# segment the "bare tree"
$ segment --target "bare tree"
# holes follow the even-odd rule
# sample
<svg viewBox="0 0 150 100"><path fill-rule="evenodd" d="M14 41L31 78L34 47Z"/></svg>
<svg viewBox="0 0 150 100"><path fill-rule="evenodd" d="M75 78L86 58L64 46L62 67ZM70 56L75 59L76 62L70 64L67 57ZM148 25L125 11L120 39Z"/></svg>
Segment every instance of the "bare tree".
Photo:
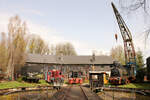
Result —
<svg viewBox="0 0 150 100"><path fill-rule="evenodd" d="M139 16L140 15L142 14L143 16L144 21L145 19L145 24L144 22L145 25L143 29L143 32L140 32L145 34L145 44L146 46L146 42L150 33L150 10L149 5L150 7L150 1L148 0L118 0L119 2L120 7L122 10L123 11L128 13L126 14L130 14L134 15L136 11L137 12L140 12Z"/></svg>
<svg viewBox="0 0 150 100"><path fill-rule="evenodd" d="M77 55L75 50L72 44L68 42L66 43L61 43L56 45L55 51L56 53L54 54L59 55L67 55L68 56L73 55Z"/></svg>
<svg viewBox="0 0 150 100"><path fill-rule="evenodd" d="M131 0L133 1L129 0L119 0L119 3L122 9L127 10L130 12L138 10L138 9L142 9L143 10L147 13L149 6L148 8L149 4L148 0Z"/></svg>
<svg viewBox="0 0 150 100"><path fill-rule="evenodd" d="M119 61L123 66L125 64L125 60L124 51L121 45L118 45L118 46L111 49L110 55L111 55L113 59Z"/></svg>
<svg viewBox="0 0 150 100"><path fill-rule="evenodd" d="M14 80L14 76L19 68L24 65L25 61L25 59L26 53L25 55L26 47L26 37L25 39L27 31L26 23L21 21L22 20L18 17L20 16L16 16L11 18L10 19L8 26L8 64L7 71L8 77L12 79L13 80Z"/></svg>
<svg viewBox="0 0 150 100"><path fill-rule="evenodd" d="M52 55L56 55L55 45L54 47L53 43L50 48L50 54Z"/></svg>
<svg viewBox="0 0 150 100"><path fill-rule="evenodd" d="M121 45L118 45L118 46L111 49L110 55L111 55L113 59L119 61L123 66L125 64L125 60L124 51ZM138 67L142 67L144 64L143 55L141 50L139 48L137 52L136 50L136 64Z"/></svg>
<svg viewBox="0 0 150 100"><path fill-rule="evenodd" d="M138 51L136 53L136 63L140 69L144 64L143 55L141 50L139 48Z"/></svg>
<svg viewBox="0 0 150 100"><path fill-rule="evenodd" d="M28 44L28 48L27 52L29 53L36 54L50 54L50 50L49 45L45 43L45 42L41 37L36 35L32 35L31 39L30 39Z"/></svg>
<svg viewBox="0 0 150 100"><path fill-rule="evenodd" d="M7 68L7 67L8 58L7 60L8 56L7 52L8 54L7 49L7 44L6 40L7 42L6 38L6 34L5 33L1 33L1 37L0 35L1 39L0 44L0 69L4 72L6 72Z"/></svg>

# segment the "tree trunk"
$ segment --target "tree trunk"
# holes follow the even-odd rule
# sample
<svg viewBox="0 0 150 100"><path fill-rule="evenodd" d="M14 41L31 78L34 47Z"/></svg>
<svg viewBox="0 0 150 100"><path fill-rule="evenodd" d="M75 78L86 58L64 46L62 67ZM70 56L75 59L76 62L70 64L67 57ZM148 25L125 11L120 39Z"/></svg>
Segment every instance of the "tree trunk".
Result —
<svg viewBox="0 0 150 100"><path fill-rule="evenodd" d="M15 80L14 75L14 64L12 64L11 69L12 67L11 71L12 69L11 78L13 82Z"/></svg>
<svg viewBox="0 0 150 100"><path fill-rule="evenodd" d="M11 59L8 60L7 73L7 78L9 79L11 76Z"/></svg>
<svg viewBox="0 0 150 100"><path fill-rule="evenodd" d="M14 64L12 51L9 52L11 52L10 57L8 62L7 73L8 76L7 76L9 80L14 80Z"/></svg>

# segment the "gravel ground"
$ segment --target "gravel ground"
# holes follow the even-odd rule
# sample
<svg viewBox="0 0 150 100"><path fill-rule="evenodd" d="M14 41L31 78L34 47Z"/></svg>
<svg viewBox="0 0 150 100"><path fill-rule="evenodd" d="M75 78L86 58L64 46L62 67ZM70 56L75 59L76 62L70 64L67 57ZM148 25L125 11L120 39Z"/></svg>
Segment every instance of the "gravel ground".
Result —
<svg viewBox="0 0 150 100"><path fill-rule="evenodd" d="M98 95L99 95L101 99L106 100L150 100L150 96L146 96L135 93L122 92L118 92L114 91L115 92L109 91L102 91L104 92L99 92Z"/></svg>
<svg viewBox="0 0 150 100"><path fill-rule="evenodd" d="M7 95L0 96L0 100L47 100L47 99L51 98L51 96L57 91L53 90L55 91L48 90L48 92L46 91L35 91L21 92L11 94Z"/></svg>

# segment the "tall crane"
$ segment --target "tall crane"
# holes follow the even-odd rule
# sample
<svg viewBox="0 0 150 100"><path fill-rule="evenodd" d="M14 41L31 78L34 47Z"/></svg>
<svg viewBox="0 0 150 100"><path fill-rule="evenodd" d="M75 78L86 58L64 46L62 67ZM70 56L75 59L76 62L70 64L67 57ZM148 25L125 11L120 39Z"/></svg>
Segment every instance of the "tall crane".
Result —
<svg viewBox="0 0 150 100"><path fill-rule="evenodd" d="M136 56L134 47L133 42L132 36L130 31L124 21L120 14L113 3L113 1L111 4L117 20L118 25L120 29L121 34L123 39L124 45L125 60L126 65L130 70L129 74L131 75L129 76L135 76L136 72Z"/></svg>

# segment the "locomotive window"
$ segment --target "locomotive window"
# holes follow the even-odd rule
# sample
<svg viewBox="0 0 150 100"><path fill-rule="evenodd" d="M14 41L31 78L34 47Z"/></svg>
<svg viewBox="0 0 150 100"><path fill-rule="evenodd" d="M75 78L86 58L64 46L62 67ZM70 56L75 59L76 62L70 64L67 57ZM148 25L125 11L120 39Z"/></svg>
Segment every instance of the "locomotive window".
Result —
<svg viewBox="0 0 150 100"><path fill-rule="evenodd" d="M51 75L51 72L48 72L48 75Z"/></svg>
<svg viewBox="0 0 150 100"><path fill-rule="evenodd" d="M55 75L54 70L52 73L52 77L56 76Z"/></svg>
<svg viewBox="0 0 150 100"><path fill-rule="evenodd" d="M83 75L83 72L79 72L79 76Z"/></svg>
<svg viewBox="0 0 150 100"><path fill-rule="evenodd" d="M98 79L98 75L92 75L92 79Z"/></svg>
<svg viewBox="0 0 150 100"><path fill-rule="evenodd" d="M73 77L76 78L78 77L78 72L73 72Z"/></svg>

